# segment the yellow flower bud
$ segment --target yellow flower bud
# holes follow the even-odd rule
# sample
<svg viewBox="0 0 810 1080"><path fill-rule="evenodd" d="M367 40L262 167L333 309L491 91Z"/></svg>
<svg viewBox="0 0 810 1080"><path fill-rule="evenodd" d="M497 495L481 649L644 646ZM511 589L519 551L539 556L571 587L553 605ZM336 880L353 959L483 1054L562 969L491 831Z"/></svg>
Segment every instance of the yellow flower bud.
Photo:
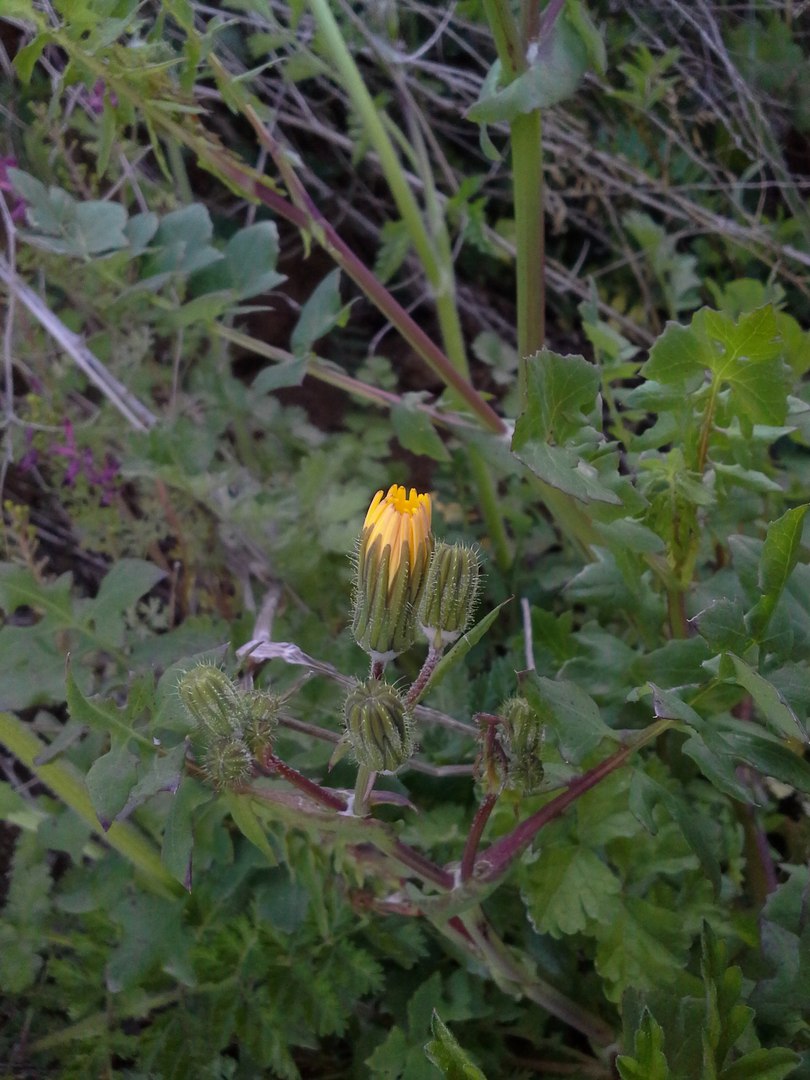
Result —
<svg viewBox="0 0 810 1080"><path fill-rule="evenodd" d="M367 513L358 547L353 632L358 644L376 661L388 661L410 647L415 637L415 609L420 599L432 545L430 496L394 484L384 497L382 489L376 493Z"/></svg>
<svg viewBox="0 0 810 1080"><path fill-rule="evenodd" d="M408 760L413 751L412 720L402 697L393 686L377 679L370 679L356 685L348 694L344 708L346 730L345 737L352 748L358 764L374 772L392 773Z"/></svg>
<svg viewBox="0 0 810 1080"><path fill-rule="evenodd" d="M474 549L465 545L440 542L436 546L431 558L417 617L420 628L434 648L439 650L455 641L469 627L475 607L479 584L479 559Z"/></svg>

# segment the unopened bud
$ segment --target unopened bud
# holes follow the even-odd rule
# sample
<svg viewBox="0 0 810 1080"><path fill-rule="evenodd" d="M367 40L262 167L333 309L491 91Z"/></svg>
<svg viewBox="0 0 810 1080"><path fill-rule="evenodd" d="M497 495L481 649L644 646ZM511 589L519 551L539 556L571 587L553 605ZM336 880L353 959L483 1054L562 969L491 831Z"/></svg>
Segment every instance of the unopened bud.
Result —
<svg viewBox="0 0 810 1080"><path fill-rule="evenodd" d="M222 670L209 664L202 664L187 671L178 682L178 693L186 710L195 723L211 736L222 737L240 733L243 716L242 699L232 682Z"/></svg>
<svg viewBox="0 0 810 1080"><path fill-rule="evenodd" d="M500 711L504 725L506 749L509 763L508 770L507 786L522 795L533 794L540 786L544 776L542 754L545 732L537 713L523 697L513 697L504 703Z"/></svg>
<svg viewBox="0 0 810 1080"><path fill-rule="evenodd" d="M271 750L279 719L280 701L276 695L259 690L252 690L242 698L245 715L244 728L244 739L251 752L257 759L262 760L264 754Z"/></svg>
<svg viewBox="0 0 810 1080"><path fill-rule="evenodd" d="M348 694L344 708L346 737L352 748L358 764L374 772L392 773L409 759L413 751L412 721L403 699L394 687L380 680L371 679L356 685Z"/></svg>
<svg viewBox="0 0 810 1080"><path fill-rule="evenodd" d="M202 767L207 780L220 790L229 790L240 787L251 777L253 769L253 759L250 751L242 739L235 735L229 737L216 737L207 747L202 763Z"/></svg>
<svg viewBox="0 0 810 1080"><path fill-rule="evenodd" d="M474 611L479 585L479 559L474 549L465 545L439 542L433 551L418 612L418 624L434 648L440 649L457 640L470 624Z"/></svg>

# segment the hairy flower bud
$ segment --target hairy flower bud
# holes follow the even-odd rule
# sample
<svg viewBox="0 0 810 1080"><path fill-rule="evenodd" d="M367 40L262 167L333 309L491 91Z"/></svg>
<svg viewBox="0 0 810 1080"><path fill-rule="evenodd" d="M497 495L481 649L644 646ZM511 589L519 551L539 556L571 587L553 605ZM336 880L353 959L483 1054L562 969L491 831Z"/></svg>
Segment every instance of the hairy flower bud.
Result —
<svg viewBox="0 0 810 1080"><path fill-rule="evenodd" d="M507 786L522 795L530 795L538 789L544 777L542 754L545 731L537 714L525 698L513 697L502 705L500 712L504 724L505 748L509 760Z"/></svg>
<svg viewBox="0 0 810 1080"><path fill-rule="evenodd" d="M370 679L368 681L356 684L347 696L344 708L346 732L345 736L352 748L358 764L374 772L390 773L396 771L413 753L412 721L403 699L394 687L380 680Z"/></svg>
<svg viewBox="0 0 810 1080"><path fill-rule="evenodd" d="M434 649L440 649L455 641L470 625L476 602L479 584L479 560L474 548L461 544L450 544L439 542L432 553L416 621Z"/></svg>
<svg viewBox="0 0 810 1080"><path fill-rule="evenodd" d="M207 747L202 762L202 767L207 780L220 790L229 790L239 787L249 779L253 770L253 758L245 742L236 735L215 737Z"/></svg>
<svg viewBox="0 0 810 1080"><path fill-rule="evenodd" d="M352 628L357 643L376 661L389 661L409 647L415 639L415 610L421 595L432 544L430 496L394 484L384 497L382 489L376 493L367 513L358 547L353 623Z"/></svg>
<svg viewBox="0 0 810 1080"><path fill-rule="evenodd" d="M178 692L181 700L190 717L210 736L224 737L240 733L244 714L242 699L233 683L223 671L209 664L201 664L187 671L178 682Z"/></svg>
<svg viewBox="0 0 810 1080"><path fill-rule="evenodd" d="M254 756L261 761L264 755L272 749L272 745L279 719L280 699L276 695L260 690L254 690L247 693L242 700L245 714L244 731L245 742Z"/></svg>

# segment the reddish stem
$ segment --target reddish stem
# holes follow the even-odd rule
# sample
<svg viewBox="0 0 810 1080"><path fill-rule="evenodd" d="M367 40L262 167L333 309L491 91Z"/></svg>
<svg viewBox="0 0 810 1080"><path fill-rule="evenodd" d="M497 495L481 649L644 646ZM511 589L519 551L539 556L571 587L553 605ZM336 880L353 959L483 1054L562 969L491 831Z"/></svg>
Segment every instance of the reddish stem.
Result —
<svg viewBox="0 0 810 1080"><path fill-rule="evenodd" d="M267 775L277 774L315 801L322 805L339 812L344 812L347 808L347 802L340 796L322 787L299 772L274 754L270 753L265 755L263 765L257 767Z"/></svg>
<svg viewBox="0 0 810 1080"><path fill-rule="evenodd" d="M473 873L475 865L475 858L483 831L499 797L499 793L489 793L484 798L476 812L466 841L461 863L461 880L463 884L469 880Z"/></svg>
<svg viewBox="0 0 810 1080"><path fill-rule="evenodd" d="M500 878L531 842L542 827L561 815L570 805L623 764L639 747L635 745L619 750L588 772L571 783L566 790L520 824L509 834L493 843L476 861L483 871L477 875L481 882L490 882Z"/></svg>

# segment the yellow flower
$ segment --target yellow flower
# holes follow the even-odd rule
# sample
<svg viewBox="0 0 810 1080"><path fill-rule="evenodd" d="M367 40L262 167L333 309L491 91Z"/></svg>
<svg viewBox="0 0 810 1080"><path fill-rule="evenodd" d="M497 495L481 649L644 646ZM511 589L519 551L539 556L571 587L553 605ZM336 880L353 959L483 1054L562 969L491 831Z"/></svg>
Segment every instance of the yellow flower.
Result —
<svg viewBox="0 0 810 1080"><path fill-rule="evenodd" d="M406 555L411 572L411 592L415 576L422 578L430 551L431 509L431 499L429 494L419 494L413 487L408 494L403 486L392 485L384 498L382 489L374 497L365 518L361 540L361 548L368 550L379 542L381 553L388 545L391 549L388 573L388 589L392 591L399 566Z"/></svg>
<svg viewBox="0 0 810 1080"><path fill-rule="evenodd" d="M358 644L376 660L384 661L393 658L411 645L415 637L415 609L419 600L432 547L430 495L392 484L386 495L381 490L376 493L367 512L359 542L353 630Z"/></svg>

